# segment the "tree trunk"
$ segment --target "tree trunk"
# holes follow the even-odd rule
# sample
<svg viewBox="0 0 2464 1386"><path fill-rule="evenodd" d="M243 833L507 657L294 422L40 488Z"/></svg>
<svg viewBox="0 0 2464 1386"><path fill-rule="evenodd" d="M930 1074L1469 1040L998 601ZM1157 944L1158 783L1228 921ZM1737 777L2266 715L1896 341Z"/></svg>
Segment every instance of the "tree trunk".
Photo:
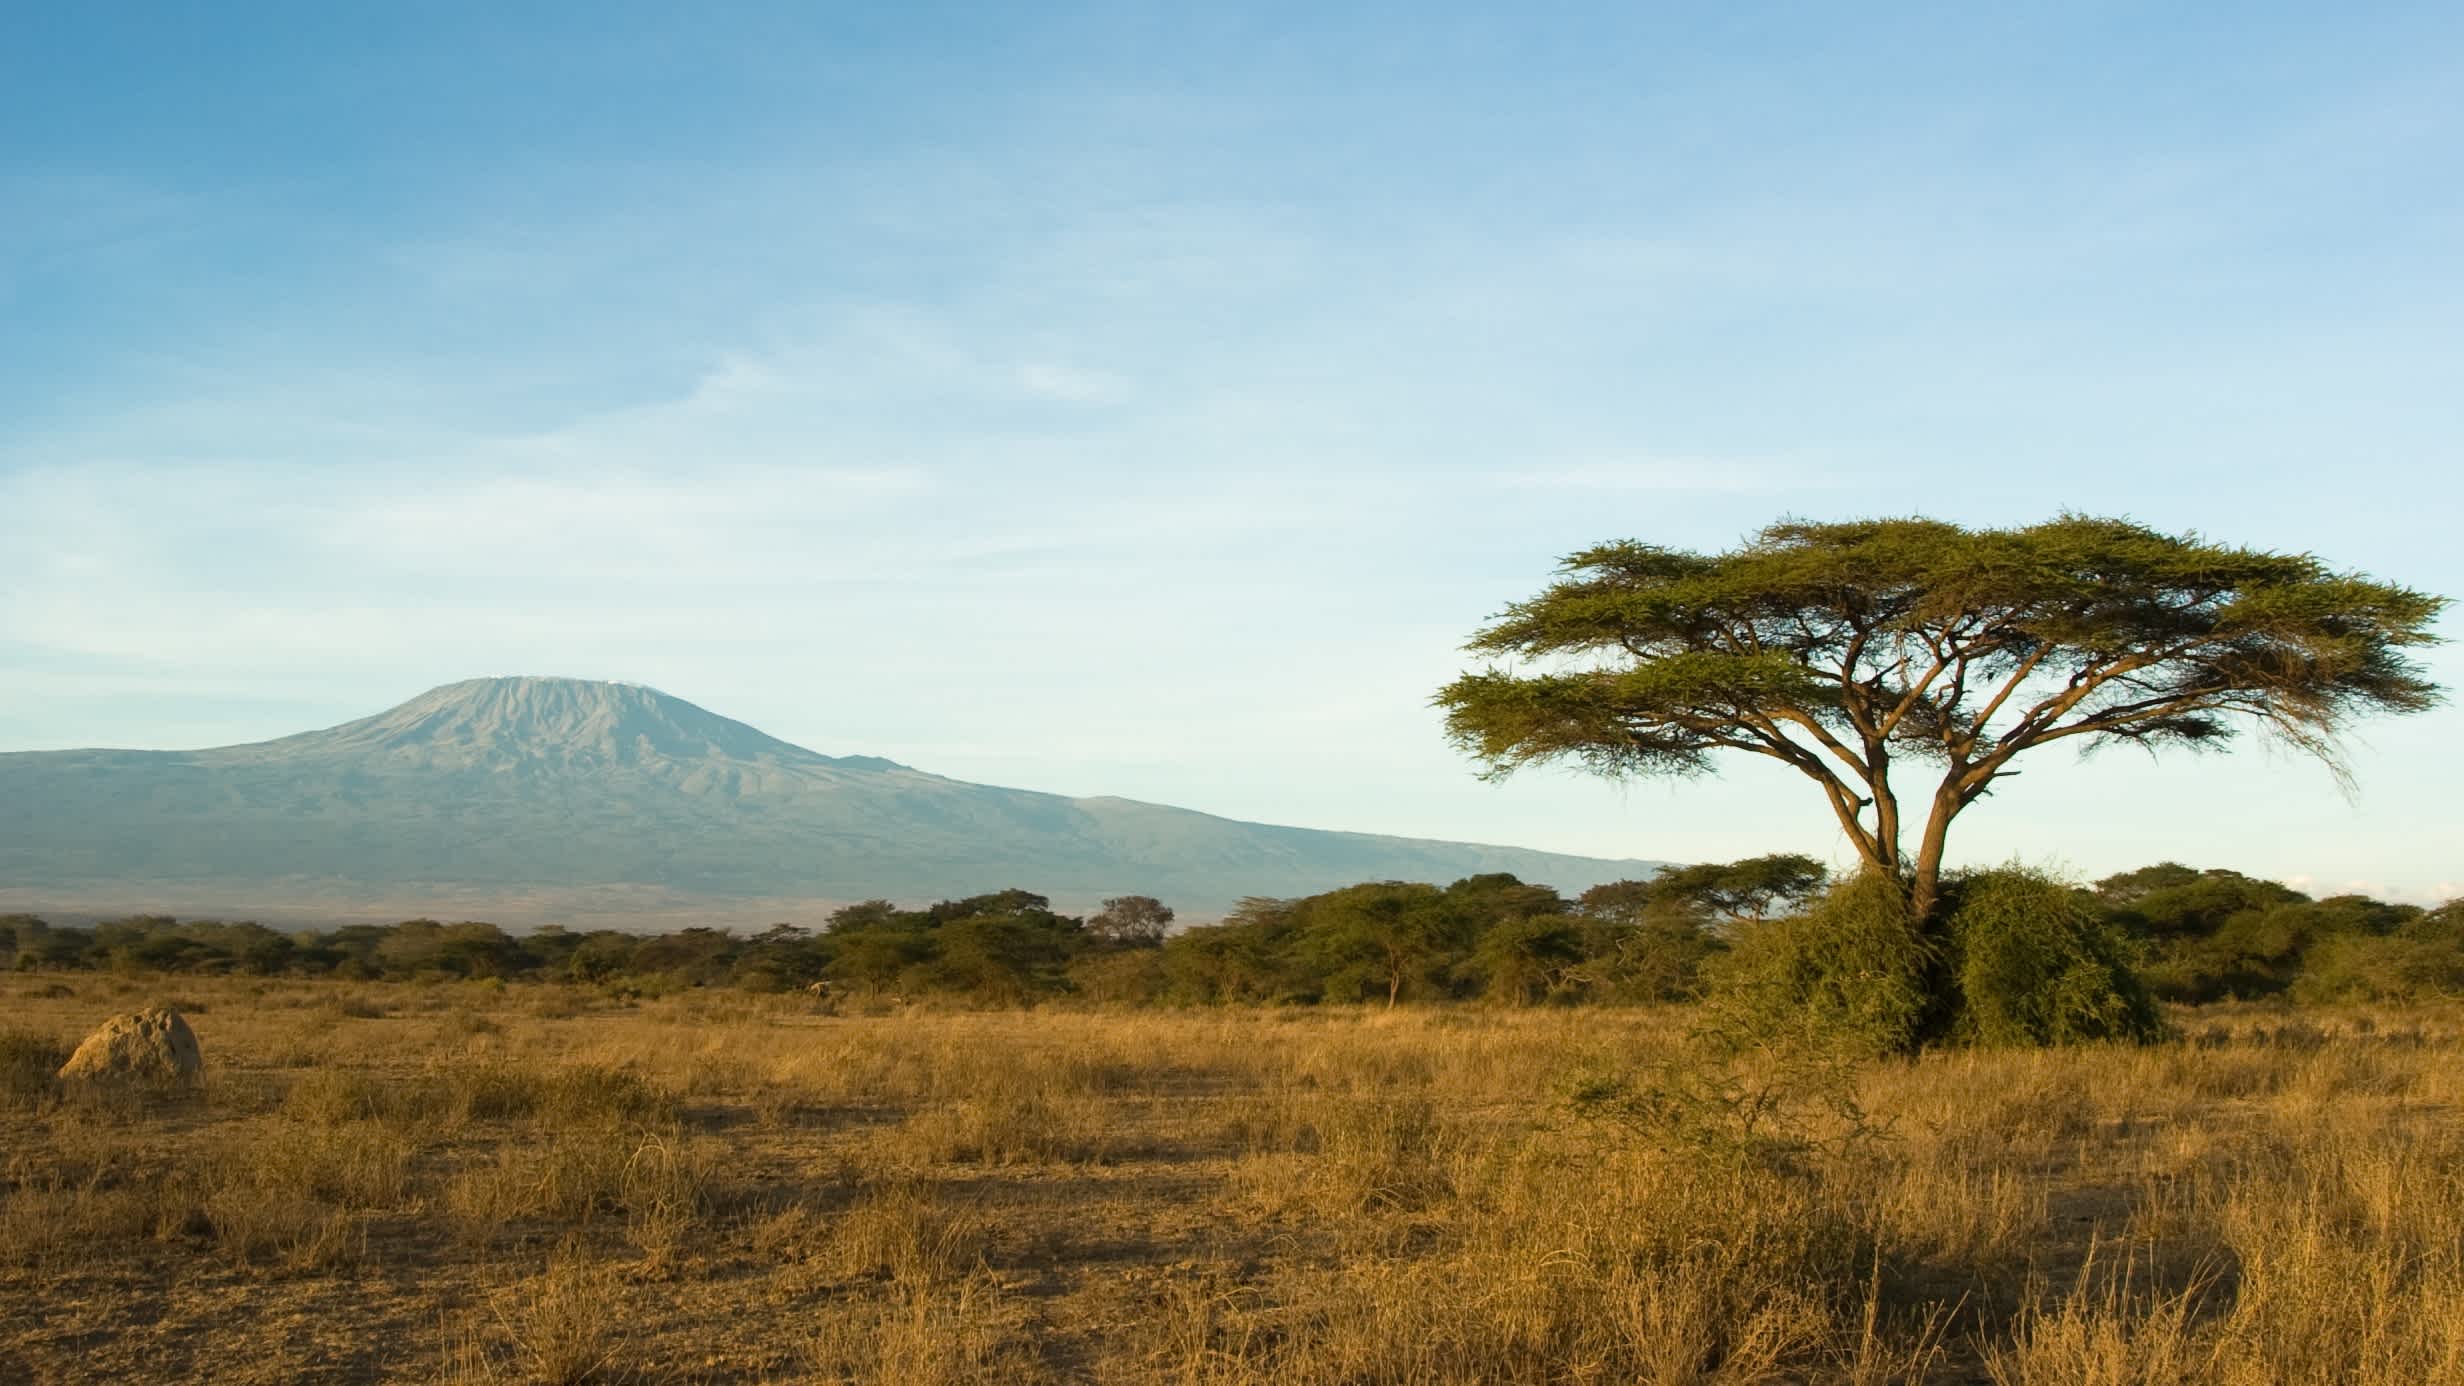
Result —
<svg viewBox="0 0 2464 1386"><path fill-rule="evenodd" d="M1922 839L1914 858L1908 890L1911 915L1921 931L1930 925L1940 906L1940 880L1950 822L1965 804L1956 790L1946 784L1935 796Z"/></svg>

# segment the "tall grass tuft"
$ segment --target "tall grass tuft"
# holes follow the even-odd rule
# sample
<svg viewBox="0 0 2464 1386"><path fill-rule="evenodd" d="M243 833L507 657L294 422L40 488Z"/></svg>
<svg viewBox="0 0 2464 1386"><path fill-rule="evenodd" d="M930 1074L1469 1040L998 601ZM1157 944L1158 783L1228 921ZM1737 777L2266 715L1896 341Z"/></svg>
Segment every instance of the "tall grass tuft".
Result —
<svg viewBox="0 0 2464 1386"><path fill-rule="evenodd" d="M71 1057L69 1049L47 1035L15 1029L0 1032L0 1107L30 1109L46 1105L58 1096L57 1070Z"/></svg>

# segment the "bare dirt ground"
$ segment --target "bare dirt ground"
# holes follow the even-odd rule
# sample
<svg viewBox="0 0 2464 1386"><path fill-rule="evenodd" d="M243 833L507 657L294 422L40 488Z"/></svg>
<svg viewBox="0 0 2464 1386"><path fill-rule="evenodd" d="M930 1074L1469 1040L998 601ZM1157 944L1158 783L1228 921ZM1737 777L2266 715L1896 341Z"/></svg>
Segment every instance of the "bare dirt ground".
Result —
<svg viewBox="0 0 2464 1386"><path fill-rule="evenodd" d="M58 975L0 978L0 1381L216 1380L1528 1382L2414 1382L2464 1379L2464 1017L2454 1012L2214 1012L2184 1017L2185 1041L2149 1049L1947 1055L1845 1068L1778 1054L1715 1066L1687 1047L1690 1012L1472 1010L933 1013L711 991L631 1003L580 990ZM206 1052L207 1087L189 1097L53 1091L40 1066L109 1015L158 999L183 1007Z"/></svg>

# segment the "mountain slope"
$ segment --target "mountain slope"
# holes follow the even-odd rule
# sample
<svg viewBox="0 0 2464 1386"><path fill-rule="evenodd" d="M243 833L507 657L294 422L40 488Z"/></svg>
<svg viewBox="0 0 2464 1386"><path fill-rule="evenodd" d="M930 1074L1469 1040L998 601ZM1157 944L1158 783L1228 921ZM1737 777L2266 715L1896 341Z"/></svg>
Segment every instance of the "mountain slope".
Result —
<svg viewBox="0 0 2464 1386"><path fill-rule="evenodd" d="M909 901L1021 885L1076 903L1123 892L1152 893L1194 914L1217 911L1245 894L1298 894L1365 879L1444 879L1502 870L1569 890L1650 871L1653 863L1598 860L1506 848L1268 826L1120 799L1082 799L954 781L875 757L821 755L646 687L563 679L507 678L448 684L374 717L268 742L198 751L89 750L0 754L0 889L8 900L65 899L82 890L238 902L311 888L327 897L405 898L448 888L462 897L622 885L654 888L669 897L842 901L880 896Z"/></svg>

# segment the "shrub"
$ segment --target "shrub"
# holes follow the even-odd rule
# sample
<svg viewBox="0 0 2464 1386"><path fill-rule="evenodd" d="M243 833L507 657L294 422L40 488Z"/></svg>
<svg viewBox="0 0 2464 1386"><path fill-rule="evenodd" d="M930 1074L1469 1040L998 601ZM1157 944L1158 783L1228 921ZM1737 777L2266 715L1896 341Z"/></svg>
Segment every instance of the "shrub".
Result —
<svg viewBox="0 0 2464 1386"><path fill-rule="evenodd" d="M2308 1003L2345 1001L2418 1000L2464 994L2464 949L2449 939L2408 936L2339 935L2321 941L2310 953L2292 990L2296 1000Z"/></svg>
<svg viewBox="0 0 2464 1386"><path fill-rule="evenodd" d="M1687 1045L1661 1063L1630 1072L1598 1072L1579 1075L1571 1085L1569 1107L1576 1115L1626 1133L1650 1146L1696 1161L1742 1162L1774 1171L1802 1171L1810 1156L1842 1153L1884 1138L1886 1131L1869 1119L1856 1093L1861 1061L1852 1055L1789 1044L1744 1055Z"/></svg>
<svg viewBox="0 0 2464 1386"><path fill-rule="evenodd" d="M293 1084L284 1097L283 1110L296 1120L315 1126L334 1127L362 1121L374 1121L398 1114L406 1105L371 1075L336 1069L310 1071Z"/></svg>
<svg viewBox="0 0 2464 1386"><path fill-rule="evenodd" d="M1954 883L1946 922L1957 997L1948 1035L1952 1042L1993 1046L2040 1046L2113 1039L2143 1042L2162 1034L2162 1019L2130 965L2128 944L2108 923L2089 897L2050 877L2014 866L1970 874Z"/></svg>
<svg viewBox="0 0 2464 1386"><path fill-rule="evenodd" d="M1567 971L1569 986L1557 994L1570 998L1619 1002L1671 1002L1693 999L1701 994L1706 964L1725 946L1700 918L1669 911L1655 911L1630 922L1597 919L1585 920L1585 961Z"/></svg>
<svg viewBox="0 0 2464 1386"><path fill-rule="evenodd" d="M1076 993L1090 1001L1107 1004L1153 1005L1164 993L1170 980L1161 948L1137 948L1113 952L1093 954L1074 960L1068 968L1068 978Z"/></svg>
<svg viewBox="0 0 2464 1386"><path fill-rule="evenodd" d="M1744 927L1729 952L1712 960L1709 1029L1736 1044L1820 1044L1847 1052L1906 1053L1922 1045L2047 1045L2111 1039L2146 1041L2162 1033L2162 1019L2131 966L2129 946L2089 897L2041 874L2007 867L1952 880L1944 912L1934 929L1915 928L1896 882L1866 874L1840 884L1806 913Z"/></svg>
<svg viewBox="0 0 2464 1386"><path fill-rule="evenodd" d="M1743 926L1731 949L1707 963L1711 1029L1740 1038L1794 1036L1849 1050L1876 1053L1905 1052L1925 1037L1933 951L1914 927L1896 884L1866 873L1839 884L1805 913Z"/></svg>

